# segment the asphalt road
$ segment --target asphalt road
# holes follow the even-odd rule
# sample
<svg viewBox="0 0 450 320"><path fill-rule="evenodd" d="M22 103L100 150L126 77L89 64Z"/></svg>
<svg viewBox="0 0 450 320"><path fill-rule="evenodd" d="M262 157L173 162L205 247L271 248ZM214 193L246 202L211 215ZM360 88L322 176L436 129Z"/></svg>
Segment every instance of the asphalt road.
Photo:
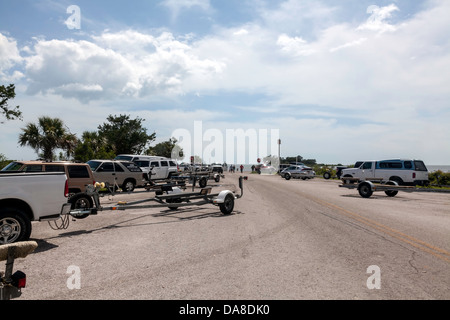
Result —
<svg viewBox="0 0 450 320"><path fill-rule="evenodd" d="M233 214L224 216L216 206L188 207L174 211L166 209L145 209L121 211L105 211L82 220L71 221L66 230L54 230L45 222L33 224L32 240L38 241L39 247L25 259L18 259L14 267L27 273L27 286L18 300L37 299L55 300L64 299L228 299L276 300L281 299L450 299L450 194L426 193L401 193L391 198L382 193L376 193L369 199L361 198L355 190L339 188L337 180L285 180L277 176L264 176L248 174L249 180L245 181L243 198L236 201ZM104 206L121 200L149 197L153 192L101 198ZM214 189L236 189L238 173L228 174Z"/></svg>

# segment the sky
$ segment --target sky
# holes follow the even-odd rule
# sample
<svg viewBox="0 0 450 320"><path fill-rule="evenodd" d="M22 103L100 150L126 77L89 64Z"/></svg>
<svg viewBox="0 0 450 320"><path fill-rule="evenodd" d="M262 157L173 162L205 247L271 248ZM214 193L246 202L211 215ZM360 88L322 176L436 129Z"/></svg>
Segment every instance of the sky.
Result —
<svg viewBox="0 0 450 320"><path fill-rule="evenodd" d="M255 163L257 157L280 153L280 157L297 156L330 164L351 164L358 160L401 158L421 159L430 165L450 165L450 18L450 1L442 0L238 0L144 0L110 1L0 0L0 84L16 84L16 97L9 105L19 105L24 120L0 120L0 152L9 159L26 160L38 157L32 148L19 146L17 141L22 128L44 116L58 117L63 120L68 129L79 137L85 131L94 131L111 115L127 114L132 118L141 117L149 133L156 133L156 143L167 140L182 131L190 134L176 137L193 154L201 153L205 161L228 155L225 146L236 144L235 153L247 152L245 163ZM227 139L229 131L248 135L248 140ZM259 146L255 154L251 151L255 143Z"/></svg>

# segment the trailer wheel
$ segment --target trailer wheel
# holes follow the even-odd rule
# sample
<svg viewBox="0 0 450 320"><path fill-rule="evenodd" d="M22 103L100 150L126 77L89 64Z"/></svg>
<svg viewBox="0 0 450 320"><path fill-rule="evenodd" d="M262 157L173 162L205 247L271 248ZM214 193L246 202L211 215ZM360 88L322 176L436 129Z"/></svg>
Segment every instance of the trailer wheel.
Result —
<svg viewBox="0 0 450 320"><path fill-rule="evenodd" d="M361 197L362 196L364 198L369 198L372 196L373 192L371 186L367 183L361 183L358 188L358 191Z"/></svg>
<svg viewBox="0 0 450 320"><path fill-rule="evenodd" d="M323 174L323 178L328 180L329 178L330 180L331 176L330 172L326 172Z"/></svg>
<svg viewBox="0 0 450 320"><path fill-rule="evenodd" d="M393 197L397 195L398 193L398 191L396 190L388 190L384 192L386 193L385 194L390 197ZM385 184L388 185L399 185L395 182L393 181L389 181Z"/></svg>
<svg viewBox="0 0 450 320"><path fill-rule="evenodd" d="M17 208L6 207L0 209L0 244L7 244L15 242L23 241L27 241L31 234L31 229L32 227L30 219L28 219L25 213L21 209Z"/></svg>
<svg viewBox="0 0 450 320"><path fill-rule="evenodd" d="M84 193L78 193L71 197L68 202L71 203L71 209L88 209L93 208L93 203L92 198L88 195ZM79 219L83 219L89 216L89 213L81 215L80 215L75 218Z"/></svg>
<svg viewBox="0 0 450 320"><path fill-rule="evenodd" d="M205 177L201 177L203 178L200 178L199 182L199 186L202 188L206 187L207 183L207 179Z"/></svg>
<svg viewBox="0 0 450 320"><path fill-rule="evenodd" d="M223 214L227 215L231 214L234 208L234 196L231 194L227 194L225 198L224 202L219 205L220 209Z"/></svg>

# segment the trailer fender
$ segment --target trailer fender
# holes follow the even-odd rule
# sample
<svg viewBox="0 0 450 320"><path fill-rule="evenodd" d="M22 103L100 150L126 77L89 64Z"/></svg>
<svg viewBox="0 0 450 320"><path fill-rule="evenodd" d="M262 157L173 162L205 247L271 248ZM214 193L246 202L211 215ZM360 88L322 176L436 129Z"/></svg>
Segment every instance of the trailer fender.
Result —
<svg viewBox="0 0 450 320"><path fill-rule="evenodd" d="M213 201L214 204L223 204L227 195L230 194L234 197L234 193L229 190L222 190L218 195Z"/></svg>

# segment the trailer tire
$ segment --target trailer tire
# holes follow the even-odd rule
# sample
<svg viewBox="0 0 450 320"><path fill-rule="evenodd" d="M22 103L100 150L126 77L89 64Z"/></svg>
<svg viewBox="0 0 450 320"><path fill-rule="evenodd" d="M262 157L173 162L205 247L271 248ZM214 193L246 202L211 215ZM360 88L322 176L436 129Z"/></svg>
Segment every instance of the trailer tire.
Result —
<svg viewBox="0 0 450 320"><path fill-rule="evenodd" d="M200 178L199 182L199 186L202 188L206 187L207 183L207 179L205 177L201 177L203 178Z"/></svg>
<svg viewBox="0 0 450 320"><path fill-rule="evenodd" d="M88 209L93 208L93 202L92 198L88 195L84 193L78 193L71 197L68 201L71 205L71 209ZM83 219L89 216L89 213L81 215L80 215L75 218L79 219Z"/></svg>
<svg viewBox="0 0 450 320"><path fill-rule="evenodd" d="M220 181L220 175L216 175L215 180L216 183L219 183Z"/></svg>
<svg viewBox="0 0 450 320"><path fill-rule="evenodd" d="M345 179L344 183L347 184L354 184L354 181L349 179ZM346 175L342 178L352 178L354 177L350 175Z"/></svg>
<svg viewBox="0 0 450 320"><path fill-rule="evenodd" d="M397 195L398 193L398 191L396 190L387 190L386 192L385 190L385 194L390 197L393 197ZM398 183L394 181L389 181L385 184L388 185L398 185Z"/></svg>
<svg viewBox="0 0 450 320"><path fill-rule="evenodd" d="M32 226L30 220L27 216L25 212L18 208L10 207L0 208L0 245L29 240L31 233Z"/></svg>
<svg viewBox="0 0 450 320"><path fill-rule="evenodd" d="M361 197L365 198L369 198L372 196L373 192L370 184L366 182L362 182L358 187L358 191Z"/></svg>
<svg viewBox="0 0 450 320"><path fill-rule="evenodd" d="M166 202L169 203L180 203L182 202L181 199L167 199ZM173 205L175 206L168 206L170 210L176 210L180 207Z"/></svg>
<svg viewBox="0 0 450 320"><path fill-rule="evenodd" d="M323 178L327 180L331 178L331 173L330 172L326 172L323 174Z"/></svg>
<svg viewBox="0 0 450 320"><path fill-rule="evenodd" d="M224 215L228 215L231 214L234 208L234 196L231 194L227 194L224 200L224 202L219 205L221 211Z"/></svg>

